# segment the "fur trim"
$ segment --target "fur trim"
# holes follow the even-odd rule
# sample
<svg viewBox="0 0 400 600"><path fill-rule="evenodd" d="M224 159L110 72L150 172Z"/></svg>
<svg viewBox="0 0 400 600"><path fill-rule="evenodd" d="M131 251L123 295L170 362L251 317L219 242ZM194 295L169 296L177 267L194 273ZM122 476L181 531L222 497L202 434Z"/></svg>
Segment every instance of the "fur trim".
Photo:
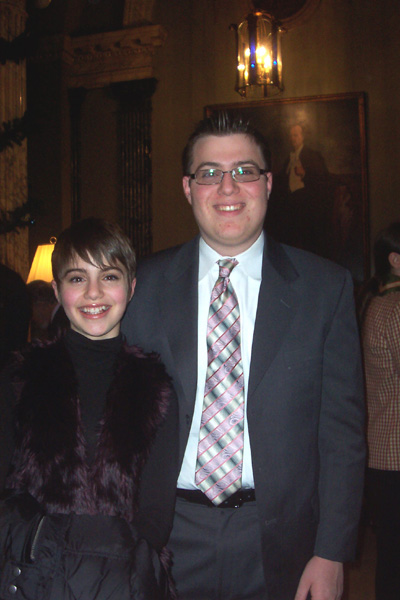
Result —
<svg viewBox="0 0 400 600"><path fill-rule="evenodd" d="M137 507L137 491L139 479L158 428L165 418L172 392L169 379L156 354L145 354L135 347L122 349L118 362L116 375L107 395L105 410L101 421L96 458L90 467L85 460L86 450L77 394L78 387L73 367L64 344L60 341L44 347L33 347L22 359L15 382L15 389L20 391L17 409L17 448L7 486L13 489L27 491L46 507L48 512L100 514L125 517L130 522Z"/></svg>
<svg viewBox="0 0 400 600"><path fill-rule="evenodd" d="M171 550L164 546L161 551L159 556L161 564L165 572L167 580L168 592L169 596L169 600L178 600L178 595L175 582L172 576L173 555Z"/></svg>

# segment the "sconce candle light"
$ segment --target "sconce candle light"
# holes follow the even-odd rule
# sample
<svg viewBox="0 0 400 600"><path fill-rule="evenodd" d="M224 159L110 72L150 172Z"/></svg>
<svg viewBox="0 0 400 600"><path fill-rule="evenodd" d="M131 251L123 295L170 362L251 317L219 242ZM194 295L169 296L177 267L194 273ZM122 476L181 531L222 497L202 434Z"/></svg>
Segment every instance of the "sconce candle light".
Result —
<svg viewBox="0 0 400 600"><path fill-rule="evenodd" d="M263 11L256 11L249 14L239 26L232 26L236 32L237 54L237 79L236 90L241 96L246 96L250 86L263 86L264 96L269 96L283 90L282 75L281 37L283 30L279 22L271 15Z"/></svg>
<svg viewBox="0 0 400 600"><path fill-rule="evenodd" d="M39 9L43 9L48 7L50 5L51 1L52 0L35 0L35 7Z"/></svg>
<svg viewBox="0 0 400 600"><path fill-rule="evenodd" d="M51 282L53 278L52 272L51 259L56 241L56 237L52 237L49 244L39 245L36 250L30 271L28 276L27 283L36 280L42 280L47 282Z"/></svg>

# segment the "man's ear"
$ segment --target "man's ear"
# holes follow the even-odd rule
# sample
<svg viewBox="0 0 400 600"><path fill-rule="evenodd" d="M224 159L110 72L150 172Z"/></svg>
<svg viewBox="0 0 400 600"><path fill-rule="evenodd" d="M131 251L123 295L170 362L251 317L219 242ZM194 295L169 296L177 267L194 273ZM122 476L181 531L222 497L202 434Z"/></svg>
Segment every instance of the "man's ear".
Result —
<svg viewBox="0 0 400 600"><path fill-rule="evenodd" d="M59 296L59 294L57 284L55 280L52 280L51 283L55 296L58 302L60 303Z"/></svg>
<svg viewBox="0 0 400 600"><path fill-rule="evenodd" d="M192 205L191 194L191 190L190 186L191 178L188 176L184 176L182 181L184 193L190 205Z"/></svg>
<svg viewBox="0 0 400 600"><path fill-rule="evenodd" d="M267 182L267 186L268 196L269 198L272 188L273 177L272 172L268 172L266 175Z"/></svg>

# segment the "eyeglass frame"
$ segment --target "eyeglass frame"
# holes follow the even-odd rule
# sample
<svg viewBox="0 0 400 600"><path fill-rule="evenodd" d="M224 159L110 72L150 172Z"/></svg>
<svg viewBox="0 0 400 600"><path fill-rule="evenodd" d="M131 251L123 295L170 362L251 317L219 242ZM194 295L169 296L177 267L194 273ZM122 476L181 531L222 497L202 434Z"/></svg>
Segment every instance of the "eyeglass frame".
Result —
<svg viewBox="0 0 400 600"><path fill-rule="evenodd" d="M262 169L256 165L243 165L248 166L255 167L259 172L259 176L255 179L246 182L242 181L237 181L235 178L235 172L244 166L240 165L230 170L223 171L222 169L211 167L207 169L198 168L195 173L189 174L188 177L193 180L199 185L220 185L222 182L225 174L229 173L231 175L232 179L236 183L253 183L261 178L261 176L269 173L268 169ZM210 171L212 170L221 172L221 178L219 182L207 183L200 183L196 178L196 174L200 171Z"/></svg>

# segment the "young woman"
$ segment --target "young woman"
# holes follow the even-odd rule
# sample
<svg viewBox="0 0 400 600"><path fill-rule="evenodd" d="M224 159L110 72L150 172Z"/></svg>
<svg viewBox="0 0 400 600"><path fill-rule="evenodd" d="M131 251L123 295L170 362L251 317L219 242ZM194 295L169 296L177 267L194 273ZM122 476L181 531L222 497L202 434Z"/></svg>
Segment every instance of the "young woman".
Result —
<svg viewBox="0 0 400 600"><path fill-rule="evenodd" d="M169 378L156 355L143 354L139 348L125 346L120 330L120 322L135 288L135 255L128 239L116 225L92 217L75 224L61 234L53 252L53 289L71 325L64 334L51 344L33 346L19 355L3 374L0 392L3 423L2 462L10 455L10 465L5 482L0 482L6 491L0 512L0 598L67 600L163 600L175 596L168 569L169 557L165 548L172 522L178 469L177 454L178 427L177 406Z"/></svg>

